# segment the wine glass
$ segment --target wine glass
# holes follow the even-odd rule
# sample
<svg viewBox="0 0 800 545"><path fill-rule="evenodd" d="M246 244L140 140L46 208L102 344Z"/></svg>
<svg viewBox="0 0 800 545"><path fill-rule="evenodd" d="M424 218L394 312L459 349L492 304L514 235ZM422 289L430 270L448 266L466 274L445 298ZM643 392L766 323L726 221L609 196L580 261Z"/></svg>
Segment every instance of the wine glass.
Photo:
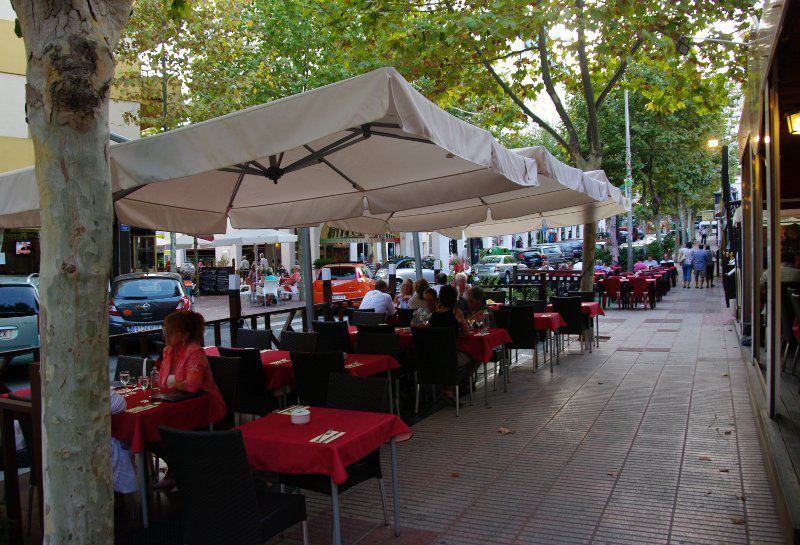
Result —
<svg viewBox="0 0 800 545"><path fill-rule="evenodd" d="M138 383L139 387L142 391L146 391L148 389L149 385L149 377L145 375L138 377Z"/></svg>
<svg viewBox="0 0 800 545"><path fill-rule="evenodd" d="M127 387L130 381L131 376L129 371L121 371L119 374L119 379L125 389L127 390Z"/></svg>

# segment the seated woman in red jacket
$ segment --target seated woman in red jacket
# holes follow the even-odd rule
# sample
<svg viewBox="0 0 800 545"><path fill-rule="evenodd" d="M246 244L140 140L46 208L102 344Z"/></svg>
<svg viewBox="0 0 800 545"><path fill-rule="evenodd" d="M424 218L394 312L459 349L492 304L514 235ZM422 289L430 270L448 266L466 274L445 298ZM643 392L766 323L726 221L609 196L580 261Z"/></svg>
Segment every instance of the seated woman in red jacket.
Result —
<svg viewBox="0 0 800 545"><path fill-rule="evenodd" d="M187 310L174 312L165 318L164 327L166 346L161 359L157 362L159 371L159 387L163 390L173 389L189 392L207 391L210 397L208 420L215 423L225 416L226 405L214 381L207 358L203 349L205 324L201 314Z"/></svg>

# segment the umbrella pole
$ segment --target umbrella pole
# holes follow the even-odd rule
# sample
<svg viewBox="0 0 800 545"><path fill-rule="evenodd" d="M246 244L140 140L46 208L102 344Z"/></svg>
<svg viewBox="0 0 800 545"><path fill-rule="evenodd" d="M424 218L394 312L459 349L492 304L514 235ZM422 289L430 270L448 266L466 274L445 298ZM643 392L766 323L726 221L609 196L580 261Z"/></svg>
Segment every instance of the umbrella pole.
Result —
<svg viewBox="0 0 800 545"><path fill-rule="evenodd" d="M412 238L414 249L414 258L416 275L416 279L421 279L423 275L422 274L421 253L420 246L419 232L412 232Z"/></svg>
<svg viewBox="0 0 800 545"><path fill-rule="evenodd" d="M310 230L307 226L299 229L300 233L301 255L301 264L303 295L305 299L304 327L305 331L312 331L312 322L314 315L313 286L311 255L311 243Z"/></svg>

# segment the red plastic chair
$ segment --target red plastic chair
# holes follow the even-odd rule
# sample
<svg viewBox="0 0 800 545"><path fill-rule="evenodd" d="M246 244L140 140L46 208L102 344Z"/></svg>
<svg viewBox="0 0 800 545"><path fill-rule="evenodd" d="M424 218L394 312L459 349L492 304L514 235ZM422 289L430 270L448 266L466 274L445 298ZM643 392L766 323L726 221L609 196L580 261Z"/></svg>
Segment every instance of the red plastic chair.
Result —
<svg viewBox="0 0 800 545"><path fill-rule="evenodd" d="M616 301L619 309L621 306L621 279L617 276L606 277L604 281L603 302L602 301L603 307L606 307L609 300Z"/></svg>
<svg viewBox="0 0 800 545"><path fill-rule="evenodd" d="M644 303L645 310L648 306L649 302L649 292L647 288L647 280L643 277L631 277L628 281L631 289L630 298L630 302L631 308L635 308L636 304L640 301Z"/></svg>

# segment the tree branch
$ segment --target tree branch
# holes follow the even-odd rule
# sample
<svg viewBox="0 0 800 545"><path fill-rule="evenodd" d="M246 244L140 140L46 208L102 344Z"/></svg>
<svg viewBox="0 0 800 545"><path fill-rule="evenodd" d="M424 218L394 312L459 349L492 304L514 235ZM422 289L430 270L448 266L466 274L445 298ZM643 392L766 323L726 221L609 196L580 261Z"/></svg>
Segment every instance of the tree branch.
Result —
<svg viewBox="0 0 800 545"><path fill-rule="evenodd" d="M576 7L578 8L577 19L578 23L577 30L577 34L578 58L584 97L587 110L587 126L586 130L590 151L590 159L599 159L602 155L602 150L600 142L597 112L595 105L595 100L586 50L585 27L584 16L584 0L576 0Z"/></svg>
<svg viewBox="0 0 800 545"><path fill-rule="evenodd" d="M580 141L576 130L555 89L550 71L547 49L546 36L546 30L543 24L538 34L537 47L540 57L542 77L545 88L553 103L563 123L568 134L569 143L579 150L580 148Z"/></svg>
<svg viewBox="0 0 800 545"><path fill-rule="evenodd" d="M627 68L628 62L628 58L622 60L611 78L601 92L595 102L595 108L599 109L609 93L624 74ZM628 57L631 57L637 52L644 42L644 37L639 36L631 47Z"/></svg>

